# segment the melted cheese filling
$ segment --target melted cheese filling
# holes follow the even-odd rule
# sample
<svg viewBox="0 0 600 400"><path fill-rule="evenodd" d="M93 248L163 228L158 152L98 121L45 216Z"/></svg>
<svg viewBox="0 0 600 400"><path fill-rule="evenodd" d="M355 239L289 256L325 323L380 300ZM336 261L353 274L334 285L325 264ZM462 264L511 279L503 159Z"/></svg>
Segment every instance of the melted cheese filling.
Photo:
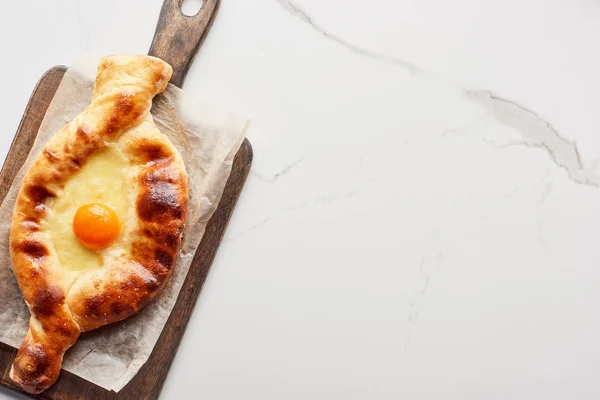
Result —
<svg viewBox="0 0 600 400"><path fill-rule="evenodd" d="M122 242L131 205L129 200L132 189L129 175L131 168L131 164L118 148L112 146L90 157L80 171L71 177L65 185L64 189L50 207L48 217L45 223L45 230L49 235L57 255L63 268L73 271L80 271L101 267L104 263L104 258L107 254L124 251ZM73 231L72 225L74 216L79 207L85 204L96 202L103 203L113 208L122 223L120 236L107 248L100 252L88 249L80 244Z"/></svg>

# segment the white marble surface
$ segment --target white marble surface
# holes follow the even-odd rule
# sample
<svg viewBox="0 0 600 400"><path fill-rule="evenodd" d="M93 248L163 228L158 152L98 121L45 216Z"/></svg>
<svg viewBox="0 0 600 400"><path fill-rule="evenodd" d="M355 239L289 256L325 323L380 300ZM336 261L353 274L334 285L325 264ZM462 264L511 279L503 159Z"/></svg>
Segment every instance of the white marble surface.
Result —
<svg viewBox="0 0 600 400"><path fill-rule="evenodd" d="M255 151L254 167L162 393L162 398L249 399L594 399L600 398L600 267L600 247L594 243L600 232L600 122L599 73L600 2L592 0L370 0L223 0L219 16L188 77L185 89L252 118L253 124L248 134ZM36 0L6 4L0 29L3 85L0 154L4 158L30 93L42 71L55 64L67 64L80 52L146 52L162 2L158 0L83 2L71 0ZM13 396L2 390L0 399Z"/></svg>

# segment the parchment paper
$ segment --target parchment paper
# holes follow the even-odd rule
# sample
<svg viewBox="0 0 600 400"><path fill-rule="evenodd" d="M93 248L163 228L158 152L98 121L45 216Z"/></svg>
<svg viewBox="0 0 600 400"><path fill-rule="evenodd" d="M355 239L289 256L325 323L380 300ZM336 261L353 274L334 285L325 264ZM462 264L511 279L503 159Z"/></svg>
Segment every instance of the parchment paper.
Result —
<svg viewBox="0 0 600 400"><path fill-rule="evenodd" d="M189 175L190 191L190 208L182 249L173 274L163 292L146 308L127 320L82 335L76 345L66 353L63 368L108 390L119 391L132 379L149 357L172 310L208 221L216 209L231 170L233 159L244 138L248 120L207 104L196 101L176 87L170 85L165 92L155 98L152 113L161 132L167 135L182 154ZM11 346L18 348L28 329L29 313L12 272L8 243L8 232L16 196L22 179L28 167L49 138L81 112L90 103L98 58L87 56L74 63L65 76L44 118L35 143L26 163L16 177L10 190L0 208L0 314L0 341Z"/></svg>

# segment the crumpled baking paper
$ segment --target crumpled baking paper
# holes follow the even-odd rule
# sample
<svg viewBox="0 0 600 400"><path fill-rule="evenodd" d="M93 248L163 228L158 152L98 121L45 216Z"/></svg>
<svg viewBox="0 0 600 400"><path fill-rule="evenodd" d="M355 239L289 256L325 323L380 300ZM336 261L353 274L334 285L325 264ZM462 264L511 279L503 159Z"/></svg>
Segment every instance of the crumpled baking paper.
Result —
<svg viewBox="0 0 600 400"><path fill-rule="evenodd" d="M64 369L108 390L119 391L133 378L149 357L173 308L207 224L216 209L231 171L233 160L245 136L248 120L205 103L194 101L188 94L170 84L166 91L154 99L152 114L161 132L167 135L182 154L189 175L190 193L190 208L182 249L172 276L161 294L149 305L137 314L124 321L81 335L78 341L66 354L63 365ZM29 313L12 272L9 251L9 228L16 196L23 177L32 161L52 135L56 133L90 104L97 64L100 58L87 56L73 64L66 74L44 118L35 143L26 163L21 169L0 208L0 305L0 341L18 349L28 329Z"/></svg>

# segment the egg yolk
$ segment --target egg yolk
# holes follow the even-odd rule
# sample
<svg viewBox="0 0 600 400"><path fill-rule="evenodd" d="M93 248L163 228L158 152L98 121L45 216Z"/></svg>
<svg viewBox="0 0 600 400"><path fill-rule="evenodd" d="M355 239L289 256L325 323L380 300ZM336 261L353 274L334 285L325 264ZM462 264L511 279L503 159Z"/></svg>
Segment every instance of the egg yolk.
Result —
<svg viewBox="0 0 600 400"><path fill-rule="evenodd" d="M73 221L73 230L75 235L81 244L86 247L95 250L100 250L107 247L118 237L120 229L120 221L115 211L107 205L100 203L90 203L81 206L75 214Z"/></svg>

